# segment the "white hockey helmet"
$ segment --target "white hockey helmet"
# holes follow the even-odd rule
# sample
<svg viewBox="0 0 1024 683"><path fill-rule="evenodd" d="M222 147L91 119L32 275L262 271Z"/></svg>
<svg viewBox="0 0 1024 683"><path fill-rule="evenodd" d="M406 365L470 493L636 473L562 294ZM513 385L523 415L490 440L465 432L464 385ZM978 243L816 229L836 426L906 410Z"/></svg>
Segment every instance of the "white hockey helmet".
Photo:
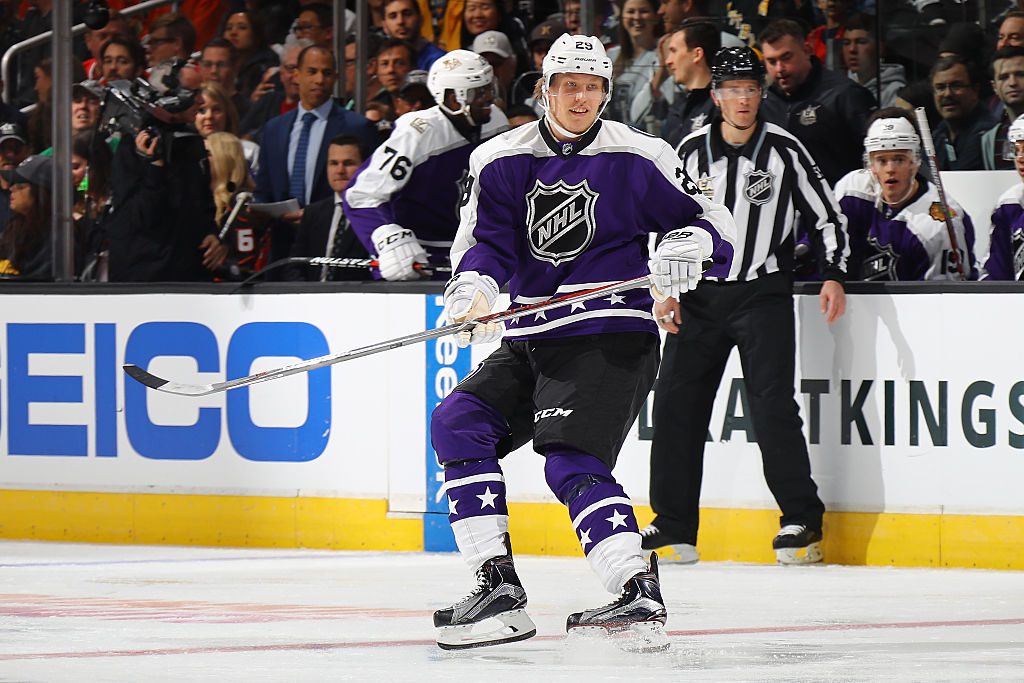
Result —
<svg viewBox="0 0 1024 683"><path fill-rule="evenodd" d="M597 75L603 78L606 84L605 93L598 116L599 118L610 101L612 92L613 76L612 62L607 56L604 46L598 38L591 36L562 34L551 46L542 63L542 76L541 105L544 110L548 111L549 88L555 75L563 73L576 73ZM563 134L572 135L549 116L549 123Z"/></svg>
<svg viewBox="0 0 1024 683"><path fill-rule="evenodd" d="M916 161L919 157L920 137L911 122L902 117L876 119L870 126L864 141L865 154L869 155L873 152L896 150L907 150L912 152Z"/></svg>
<svg viewBox="0 0 1024 683"><path fill-rule="evenodd" d="M1014 120L1009 127L1007 134L1007 139L1010 143L1014 143L1024 141L1024 115L1021 115Z"/></svg>
<svg viewBox="0 0 1024 683"><path fill-rule="evenodd" d="M469 92L477 87L491 86L493 82L493 67L480 55L468 50L456 49L436 60L431 66L427 79L427 87L441 109L453 115L464 115L472 121L469 115ZM460 108L455 110L449 109L445 104L445 95L448 90L453 90Z"/></svg>

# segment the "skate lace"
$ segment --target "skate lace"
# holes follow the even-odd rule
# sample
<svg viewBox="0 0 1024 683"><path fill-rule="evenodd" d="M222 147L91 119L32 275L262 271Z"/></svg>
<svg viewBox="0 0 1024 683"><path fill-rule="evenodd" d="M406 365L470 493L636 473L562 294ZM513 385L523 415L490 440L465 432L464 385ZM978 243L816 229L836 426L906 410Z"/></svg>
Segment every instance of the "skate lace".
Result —
<svg viewBox="0 0 1024 683"><path fill-rule="evenodd" d="M476 575L477 579L477 586L466 596L455 605L459 606L471 601L487 589L489 582L485 565L481 566L477 571Z"/></svg>
<svg viewBox="0 0 1024 683"><path fill-rule="evenodd" d="M659 529L652 524L647 526L640 530L640 535L645 538L652 536L659 533Z"/></svg>
<svg viewBox="0 0 1024 683"><path fill-rule="evenodd" d="M806 530L806 526L793 524L782 527L777 536L798 536Z"/></svg>

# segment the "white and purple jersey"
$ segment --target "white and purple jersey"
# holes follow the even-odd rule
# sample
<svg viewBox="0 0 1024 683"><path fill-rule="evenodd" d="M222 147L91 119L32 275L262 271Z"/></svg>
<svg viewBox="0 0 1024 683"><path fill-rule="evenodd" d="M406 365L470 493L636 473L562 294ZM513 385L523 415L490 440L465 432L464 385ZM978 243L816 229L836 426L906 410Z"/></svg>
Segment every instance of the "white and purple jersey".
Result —
<svg viewBox="0 0 1024 683"><path fill-rule="evenodd" d="M460 133L440 108L436 106L425 110L407 113L397 120L392 134L357 171L344 195L344 209L356 234L371 254L377 254L370 235L381 225L396 224L413 231L428 253L447 256L458 225L460 183L468 167L469 156L479 143L473 143ZM490 121L481 128L480 141L484 141L509 128L507 119L498 107L492 107Z"/></svg>
<svg viewBox="0 0 1024 683"><path fill-rule="evenodd" d="M513 306L535 303L557 296L648 274L648 235L688 226L707 233L714 248L714 266L705 274L725 277L731 271L736 225L725 207L707 200L688 176L672 148L663 141L616 122L599 120L583 138L569 142L556 141L543 120L512 130L479 147L471 157L459 228L451 254L456 272L476 271L508 284ZM652 299L647 289L638 289L525 317L508 324L505 339L548 338L610 332L658 332L651 313Z"/></svg>
<svg viewBox="0 0 1024 683"><path fill-rule="evenodd" d="M983 266L982 279L997 280L1020 280L1024 270L1024 183L1019 183L1001 195L991 217L989 248L988 254L982 255L980 261Z"/></svg>
<svg viewBox="0 0 1024 683"><path fill-rule="evenodd" d="M851 279L872 280L957 280L959 276L952 267L951 244L938 193L934 185L921 176L917 177L919 187L907 203L897 210L881 201L879 186L869 170L858 170L845 175L835 187L836 197L847 219L852 252L850 273ZM967 279L977 280L974 252L974 229L970 218L959 204L947 195L961 261L968 268Z"/></svg>

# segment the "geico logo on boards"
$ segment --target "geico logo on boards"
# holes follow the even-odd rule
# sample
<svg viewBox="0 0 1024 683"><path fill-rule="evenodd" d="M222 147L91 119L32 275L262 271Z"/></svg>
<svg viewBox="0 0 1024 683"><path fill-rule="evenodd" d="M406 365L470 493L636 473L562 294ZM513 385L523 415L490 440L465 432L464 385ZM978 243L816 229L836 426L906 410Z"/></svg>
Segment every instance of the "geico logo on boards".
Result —
<svg viewBox="0 0 1024 683"><path fill-rule="evenodd" d="M553 408L549 408L535 412L535 423L542 419L553 417L567 417L573 413L574 409Z"/></svg>
<svg viewBox="0 0 1024 683"><path fill-rule="evenodd" d="M241 325L230 334L225 351L213 330L197 322L145 322L134 327L112 323L9 323L3 328L6 334L6 380L3 385L6 414L6 455L44 456L119 457L119 433L122 429L135 453L144 458L159 460L206 460L220 447L225 430L229 447L244 459L265 462L302 462L314 460L324 452L331 429L331 391L330 368L308 372L305 421L297 426L268 426L257 424L247 388L233 390L210 400L224 402L225 408L178 397L159 396L120 371L122 362L147 368L154 359L168 357L192 359L197 370L213 380L248 376L255 360L267 357L312 358L329 353L328 341L317 327L303 322L257 322ZM82 414L89 417L38 417L55 413L72 416ZM118 387L123 388L123 411L118 404Z"/></svg>

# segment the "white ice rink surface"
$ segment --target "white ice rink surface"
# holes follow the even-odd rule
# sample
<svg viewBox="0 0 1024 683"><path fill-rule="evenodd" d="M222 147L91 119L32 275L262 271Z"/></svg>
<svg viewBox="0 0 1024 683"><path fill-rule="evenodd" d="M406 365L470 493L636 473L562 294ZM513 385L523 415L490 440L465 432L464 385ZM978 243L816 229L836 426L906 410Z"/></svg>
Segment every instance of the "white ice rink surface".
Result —
<svg viewBox="0 0 1024 683"><path fill-rule="evenodd" d="M434 646L430 612L464 596L474 584L458 556L442 554L203 549L0 542L0 681L471 681L478 683L501 681L758 681L929 681L1024 680L1024 572L824 566L800 568L722 563L662 567L663 589L668 603L671 650L657 655L627 654L604 642L566 642L564 624L567 613L609 601L582 559L518 557L517 567L526 587L539 636L521 643L449 653Z"/></svg>

